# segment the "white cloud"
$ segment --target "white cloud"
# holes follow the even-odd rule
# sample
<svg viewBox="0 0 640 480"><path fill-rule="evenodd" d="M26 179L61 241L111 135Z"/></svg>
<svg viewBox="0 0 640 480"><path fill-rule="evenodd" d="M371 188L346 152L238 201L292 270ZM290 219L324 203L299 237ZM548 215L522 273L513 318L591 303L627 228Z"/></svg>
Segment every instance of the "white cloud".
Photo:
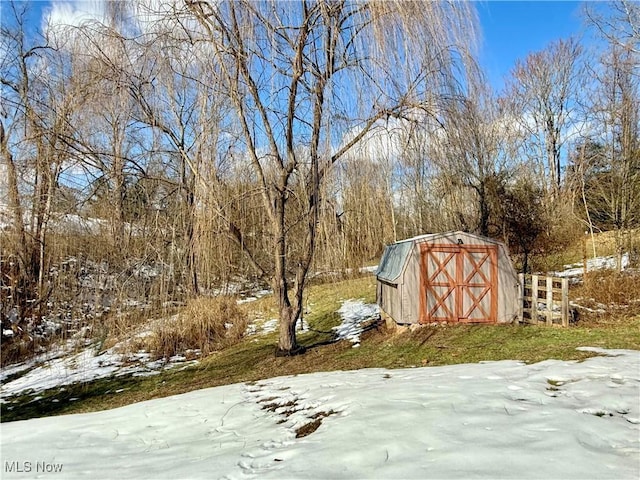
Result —
<svg viewBox="0 0 640 480"><path fill-rule="evenodd" d="M420 111L415 111L410 119L399 119L393 118L378 121L365 136L344 155L346 160L359 158L369 160L375 163L390 162L398 161L407 150L416 147L412 144L418 138L429 143L436 141L438 137L442 137L443 133L436 125L432 117ZM341 146L360 133L361 129L357 127L346 134Z"/></svg>
<svg viewBox="0 0 640 480"><path fill-rule="evenodd" d="M73 0L69 1L53 1L49 10L44 13L43 18L43 30L48 31L60 26L79 26L89 21L98 20L100 21L104 19L105 9L105 4L104 0Z"/></svg>

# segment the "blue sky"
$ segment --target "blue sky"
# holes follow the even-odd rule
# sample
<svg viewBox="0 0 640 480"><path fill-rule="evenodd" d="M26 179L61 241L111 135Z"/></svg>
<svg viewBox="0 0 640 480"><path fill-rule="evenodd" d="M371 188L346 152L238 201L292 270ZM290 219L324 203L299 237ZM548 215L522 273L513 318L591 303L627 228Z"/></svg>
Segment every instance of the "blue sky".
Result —
<svg viewBox="0 0 640 480"><path fill-rule="evenodd" d="M525 57L528 53L541 50L550 42L559 38L566 38L572 35L580 35L583 28L580 16L580 6L582 2L576 1L501 1L483 0L475 3L478 10L482 35L480 46L480 60L494 88L499 89L503 87L503 78L515 64L516 59ZM32 19L39 26L41 12L49 8L50 2L45 0L31 2L34 9ZM0 10L7 8L6 0L0 0ZM89 2L93 0L79 0Z"/></svg>
<svg viewBox="0 0 640 480"><path fill-rule="evenodd" d="M484 1L476 3L482 31L480 59L493 86L498 89L502 87L504 76L511 70L518 58L523 59L528 53L542 50L549 42L561 38L567 38L572 35L579 36L583 29L580 13L582 2L565 1Z"/></svg>

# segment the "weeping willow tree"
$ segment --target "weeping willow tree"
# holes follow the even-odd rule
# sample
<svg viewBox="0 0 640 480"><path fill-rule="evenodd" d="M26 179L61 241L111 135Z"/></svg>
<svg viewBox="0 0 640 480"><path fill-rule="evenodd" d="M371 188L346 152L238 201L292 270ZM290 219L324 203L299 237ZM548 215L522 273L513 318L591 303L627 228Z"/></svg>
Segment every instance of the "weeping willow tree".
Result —
<svg viewBox="0 0 640 480"><path fill-rule="evenodd" d="M459 68L469 57L469 47L474 35L475 16L472 5L465 2L349 1L313 1L277 2L185 0L184 7L171 10L193 44L206 45L233 108L233 114L241 132L242 147L249 162L252 175L259 186L265 217L268 223L270 259L267 267L279 308L280 331L278 353L288 355L304 352L296 341L295 328L303 306L303 295L316 247L323 179L335 164L367 135L393 118L415 119L415 111L437 115L439 100L455 93Z"/></svg>

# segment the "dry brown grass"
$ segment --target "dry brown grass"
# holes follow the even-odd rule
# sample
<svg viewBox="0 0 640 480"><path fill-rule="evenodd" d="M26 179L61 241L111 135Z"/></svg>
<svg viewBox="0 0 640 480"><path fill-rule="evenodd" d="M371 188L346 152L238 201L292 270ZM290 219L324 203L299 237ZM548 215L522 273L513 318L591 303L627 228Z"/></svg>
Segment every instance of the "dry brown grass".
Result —
<svg viewBox="0 0 640 480"><path fill-rule="evenodd" d="M632 315L640 314L640 272L631 270L619 273L611 270L605 270L588 273L582 285L573 288L573 296L580 305L593 309L605 309L605 314L609 315L612 311L624 311L625 314Z"/></svg>
<svg viewBox="0 0 640 480"><path fill-rule="evenodd" d="M104 340L101 345L101 350L106 350L131 337L132 333L139 331L147 325L151 314L149 311L142 309L136 309L125 312L118 312L108 315L103 319L96 321L94 327L98 336L100 336L100 330L104 331Z"/></svg>
<svg viewBox="0 0 640 480"><path fill-rule="evenodd" d="M640 272L629 271L619 273L609 270L588 273L582 286L582 296L588 298L592 298L599 303L606 304L631 305L640 300Z"/></svg>
<svg viewBox="0 0 640 480"><path fill-rule="evenodd" d="M616 251L616 232L611 231L596 233L593 238L589 235L585 235L581 229L579 232L565 232L563 242L567 245L558 251L539 255L535 255L532 259L534 270L545 271L550 271L561 270L565 264L580 263L583 261L585 252L588 260L594 257L594 252L596 256L606 256L615 255ZM626 233L630 239L629 247L632 251L635 249L640 251L640 229L630 229Z"/></svg>
<svg viewBox="0 0 640 480"><path fill-rule="evenodd" d="M46 349L50 342L45 339L36 338L32 338L27 335L23 335L15 337L9 338L4 338L0 347L0 366L5 366L21 362L38 354Z"/></svg>
<svg viewBox="0 0 640 480"><path fill-rule="evenodd" d="M202 357L238 342L243 338L247 325L247 317L245 311L238 306L235 298L228 296L220 296L212 298L204 297L190 300L180 314L168 320L158 323L150 336L146 337L148 342L147 349L155 358L167 358L193 350L200 350Z"/></svg>

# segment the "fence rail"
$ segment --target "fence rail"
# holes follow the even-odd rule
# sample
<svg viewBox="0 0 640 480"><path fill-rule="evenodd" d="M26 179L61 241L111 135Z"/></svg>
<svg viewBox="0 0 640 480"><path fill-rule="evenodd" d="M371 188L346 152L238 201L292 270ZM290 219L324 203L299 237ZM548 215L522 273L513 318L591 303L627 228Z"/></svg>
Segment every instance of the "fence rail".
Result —
<svg viewBox="0 0 640 480"><path fill-rule="evenodd" d="M519 319L520 323L537 324L568 327L569 319L568 279L548 276L520 274L520 306Z"/></svg>

